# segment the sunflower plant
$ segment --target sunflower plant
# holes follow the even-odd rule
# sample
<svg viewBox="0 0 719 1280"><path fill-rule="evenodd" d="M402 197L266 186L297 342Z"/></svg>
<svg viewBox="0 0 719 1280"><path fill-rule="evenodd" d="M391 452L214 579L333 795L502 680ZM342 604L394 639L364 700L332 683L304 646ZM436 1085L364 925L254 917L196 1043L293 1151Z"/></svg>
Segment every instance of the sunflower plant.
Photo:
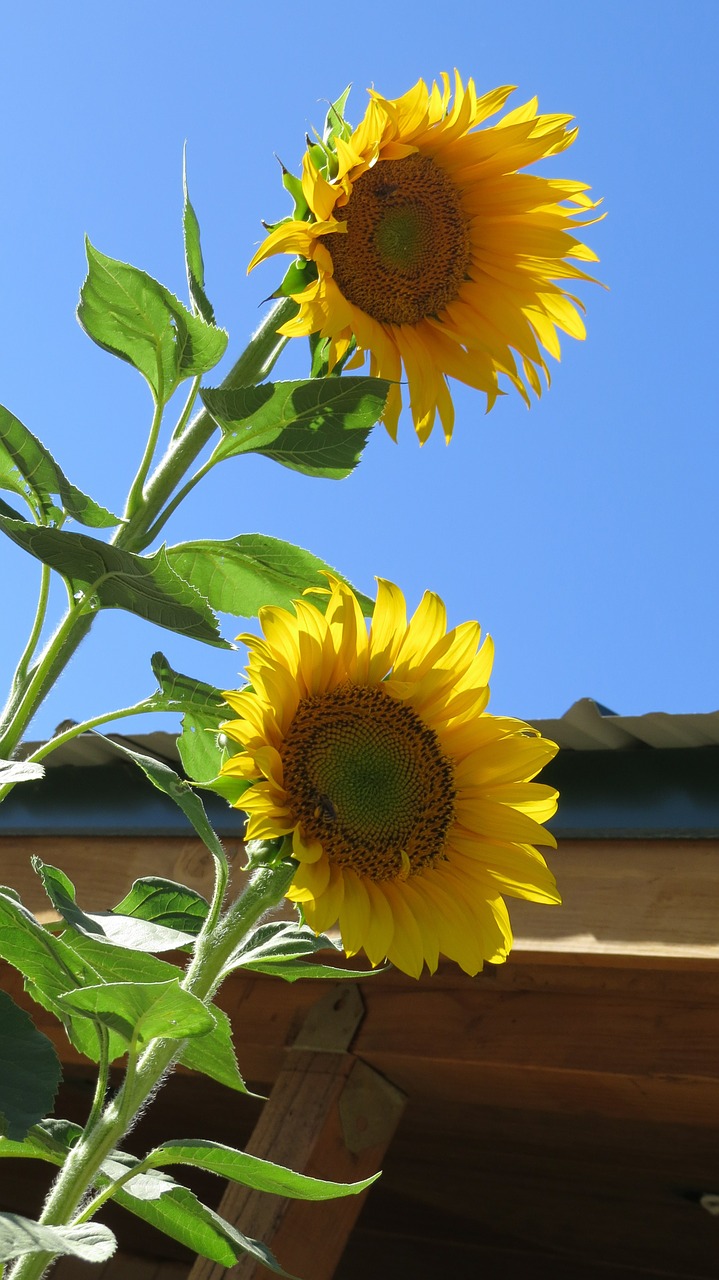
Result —
<svg viewBox="0 0 719 1280"><path fill-rule="evenodd" d="M471 975L506 958L512 942L505 897L559 902L556 885L537 847L554 843L543 825L557 806L555 790L533 780L557 749L524 722L487 712L493 647L474 621L449 629L442 599L428 590L410 619L400 587L379 578L375 600L360 594L322 557L261 533L242 533L227 541L158 542L186 494L223 462L254 452L308 475L340 480L354 469L377 421L395 437L406 385L411 419L422 443L438 416L448 441L454 424L449 378L484 391L489 408L506 387L538 393L548 354L559 356L557 330L582 337L581 304L565 285L583 280L594 255L573 233L597 208L583 184L523 172L572 144L569 117L539 115L534 100L488 123L505 106L509 87L478 96L473 83L443 78L390 101L371 91L365 117L355 129L345 120L346 92L329 109L323 133L309 140L300 177L282 170L294 212L271 227L249 268L280 252L294 256L263 323L219 385L206 384L229 344L206 292L199 226L184 180L183 229L188 303L140 269L106 256L90 243L77 317L90 339L143 375L152 401L147 441L120 517L76 487L40 440L8 409L0 406L0 486L22 509L0 499L0 530L40 564L37 612L18 659L0 721L0 799L43 774L43 760L69 739L138 713L169 712L183 716L178 746L185 777L155 759L113 744L180 808L213 857L216 880L209 903L187 886L140 879L111 913L86 910L63 870L34 861L58 923L42 927L11 888L0 890L0 956L23 974L29 995L59 1019L74 1049L98 1065L94 1099L83 1128L50 1116L61 1070L52 1044L2 991L3 1040L0 1079L0 1155L41 1159L59 1168L38 1221L0 1213L0 1271L9 1262L13 1280L37 1280L61 1254L101 1262L113 1252L114 1236L95 1217L110 1199L226 1267L247 1254L284 1275L268 1247L237 1232L164 1170L184 1162L280 1195L320 1199L363 1192L371 1181L336 1185L210 1142L170 1140L139 1158L122 1151L124 1138L168 1071L179 1063L245 1093L227 1019L213 1000L224 978L243 965L286 979L356 977L369 970L332 966L331 955L363 953L372 970L388 962L416 979L445 957ZM229 650L215 612L258 618L260 633L241 634L250 654L243 686L225 691L173 670L160 652L151 661L158 688L129 707L107 709L30 750L22 744L33 716L103 609L122 608L168 630ZM247 883L237 899L228 898L228 860L197 793L206 787L246 814ZM309 338L310 377L297 382L269 379L285 344L299 335ZM67 607L52 629L48 613L53 576L66 587ZM297 908L295 921L262 921L285 898ZM108 1093L110 1066L125 1063L120 1089ZM167 421L180 387L186 396L177 421ZM187 955L184 967L159 957L167 950Z"/></svg>

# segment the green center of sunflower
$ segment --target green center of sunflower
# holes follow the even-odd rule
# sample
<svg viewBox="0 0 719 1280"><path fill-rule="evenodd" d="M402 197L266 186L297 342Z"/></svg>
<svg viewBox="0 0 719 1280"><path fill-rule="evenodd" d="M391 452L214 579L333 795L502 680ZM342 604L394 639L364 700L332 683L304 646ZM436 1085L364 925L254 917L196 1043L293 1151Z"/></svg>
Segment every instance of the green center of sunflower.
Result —
<svg viewBox="0 0 719 1280"><path fill-rule="evenodd" d="M298 825L305 839L318 839L330 861L377 881L413 874L442 858L447 834L454 819L454 774L433 730L423 723L412 709L394 699L380 687L347 685L301 701L282 746L284 784L293 821Z"/></svg>
<svg viewBox="0 0 719 1280"><path fill-rule="evenodd" d="M469 230L458 192L446 172L429 157L416 154L397 160L380 161L357 178L346 206L336 209L336 217L347 221L347 234L326 236L323 242L332 257L335 281L346 299L380 322L392 324L415 324L427 316L435 316L458 295L470 261Z"/></svg>

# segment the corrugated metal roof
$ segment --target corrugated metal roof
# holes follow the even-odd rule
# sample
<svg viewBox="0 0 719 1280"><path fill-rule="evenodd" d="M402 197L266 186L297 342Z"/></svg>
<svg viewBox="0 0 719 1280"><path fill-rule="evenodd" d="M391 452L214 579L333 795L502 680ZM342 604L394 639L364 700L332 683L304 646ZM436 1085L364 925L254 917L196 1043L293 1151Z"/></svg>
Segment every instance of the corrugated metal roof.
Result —
<svg viewBox="0 0 719 1280"><path fill-rule="evenodd" d="M719 745L719 712L680 714L657 712L634 716L617 715L590 698L581 698L559 719L530 719L530 723L546 737L556 742L562 749L577 751L689 748ZM96 765L114 763L118 756L98 736L87 734L69 742L46 758L46 766L73 764ZM180 763L174 735L161 730L147 734L110 736L122 744L174 764ZM30 755L40 744L26 743L22 755Z"/></svg>
<svg viewBox="0 0 719 1280"><path fill-rule="evenodd" d="M719 712L684 715L655 713L639 716L617 716L589 698L576 702L562 718L531 721L545 736L556 741L563 750L542 772L542 781L557 787L562 797L559 812L548 825L556 836L578 839L719 839ZM190 829L182 810L148 782L107 740L86 733L47 756L48 777L16 787L0 808L0 834L175 835ZM175 733L113 734L115 742L179 768ZM221 837L241 837L245 817L210 792L201 793L210 818ZM28 755L37 744L26 744L24 751Z"/></svg>
<svg viewBox="0 0 719 1280"><path fill-rule="evenodd" d="M705 713L675 714L657 712L634 716L615 715L590 698L583 698L574 703L560 719L546 719L530 721L545 736L558 743L561 748L580 751L593 750L622 750L649 747L656 749L691 748L719 745L719 711Z"/></svg>

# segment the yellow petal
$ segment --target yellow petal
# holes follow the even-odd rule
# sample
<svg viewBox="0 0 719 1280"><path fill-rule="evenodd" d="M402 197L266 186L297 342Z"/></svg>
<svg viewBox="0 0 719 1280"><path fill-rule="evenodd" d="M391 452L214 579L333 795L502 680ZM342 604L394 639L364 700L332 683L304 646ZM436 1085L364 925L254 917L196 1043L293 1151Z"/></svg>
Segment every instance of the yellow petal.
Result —
<svg viewBox="0 0 719 1280"><path fill-rule="evenodd" d="M373 967L379 964L387 957L394 933L395 923L391 907L383 891L381 883L376 883L365 877L364 884L370 909L366 935L363 944L364 949Z"/></svg>
<svg viewBox="0 0 719 1280"><path fill-rule="evenodd" d="M364 882L352 869L348 868L344 870L344 895L339 914L339 926L344 949L348 956L354 955L363 947L367 934L371 910L371 906Z"/></svg>
<svg viewBox="0 0 719 1280"><path fill-rule="evenodd" d="M377 578L378 592L370 629L369 650L368 683L372 684L382 679L392 667L405 635L407 625L405 599L400 589L386 579Z"/></svg>

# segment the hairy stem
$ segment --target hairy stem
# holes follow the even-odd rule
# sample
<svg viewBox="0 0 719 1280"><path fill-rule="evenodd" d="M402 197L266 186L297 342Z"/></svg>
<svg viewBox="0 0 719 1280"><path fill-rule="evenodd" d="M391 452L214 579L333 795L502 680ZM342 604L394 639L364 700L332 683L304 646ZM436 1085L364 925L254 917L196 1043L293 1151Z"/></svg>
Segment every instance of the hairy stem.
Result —
<svg viewBox="0 0 719 1280"><path fill-rule="evenodd" d="M42 701L66 665L70 657L91 627L94 615L72 604L25 681L24 686L8 704L0 730L0 758L8 759L21 739L27 725Z"/></svg>
<svg viewBox="0 0 719 1280"><path fill-rule="evenodd" d="M181 1054L184 1041L159 1038L151 1042L127 1072L122 1087L91 1128L87 1129L69 1154L52 1187L40 1220L43 1225L65 1225L71 1222L78 1208L94 1181L104 1159L116 1148L132 1125L139 1111ZM203 932L197 942L194 956L181 985L206 1003L210 1001L220 983L224 965L237 946L266 911L281 901L295 873L296 864L289 860L271 868L262 868L253 874L243 893L213 929ZM18 1258L11 1272L12 1280L40 1280L55 1255L43 1251Z"/></svg>
<svg viewBox="0 0 719 1280"><path fill-rule="evenodd" d="M217 425L206 409L202 409L179 436L175 435L162 459L146 484L142 506L126 524L118 529L112 540L116 546L135 551L144 550L151 540L149 532L163 508L191 466L217 429ZM277 328L296 312L296 304L290 299L284 299L273 307L255 333L247 347L221 384L223 390L252 385L263 380L267 376L288 340L277 333Z"/></svg>
<svg viewBox="0 0 719 1280"><path fill-rule="evenodd" d="M123 519L127 522L142 507L144 487L152 461L157 443L164 410L164 406L161 396L155 401L153 417L150 430L142 459L128 495Z"/></svg>
<svg viewBox="0 0 719 1280"><path fill-rule="evenodd" d="M36 649L44 623L47 609L51 578L51 571L49 566L42 564L41 569L41 576L37 607L33 625L24 650L18 663L13 684L15 688L20 688L27 679L28 670Z"/></svg>
<svg viewBox="0 0 719 1280"><path fill-rule="evenodd" d="M159 514L218 427L207 411L202 410L171 443L149 479L143 486L142 498L137 509L117 531L110 542L126 550L139 553L146 548L154 535L154 529L163 523ZM77 609L71 604L55 634L45 647L22 690L13 692L0 720L0 758L9 758L24 734L30 721L92 626L95 614ZM283 299L272 308L221 385L225 389L254 384L267 376L289 339L277 334L277 328L294 314L297 305L290 299Z"/></svg>

